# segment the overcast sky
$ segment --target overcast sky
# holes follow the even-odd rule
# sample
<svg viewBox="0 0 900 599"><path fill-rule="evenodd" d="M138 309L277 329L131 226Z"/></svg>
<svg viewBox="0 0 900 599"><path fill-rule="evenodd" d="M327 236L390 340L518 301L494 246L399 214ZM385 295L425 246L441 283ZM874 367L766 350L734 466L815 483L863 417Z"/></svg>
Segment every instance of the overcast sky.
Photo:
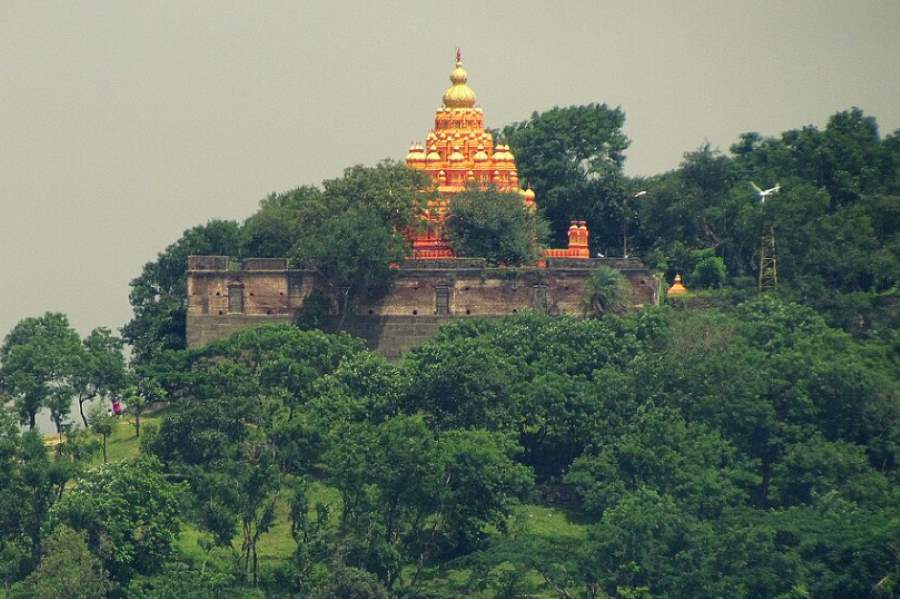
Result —
<svg viewBox="0 0 900 599"><path fill-rule="evenodd" d="M118 328L129 318L128 281L188 227L216 218L245 219L265 195L336 176L348 165L403 157L410 140L423 140L445 87L456 47L461 45L470 80L490 126L502 126L553 106L600 102L624 108L630 145L625 169L631 174L652 174L676 167L683 153L707 141L724 150L746 130L772 134L808 124L823 125L830 114L854 105L877 117L883 134L900 126L900 1L591 2L212 2L172 1L45 2L0 0L0 337L23 317L61 310L83 334L98 324Z"/></svg>

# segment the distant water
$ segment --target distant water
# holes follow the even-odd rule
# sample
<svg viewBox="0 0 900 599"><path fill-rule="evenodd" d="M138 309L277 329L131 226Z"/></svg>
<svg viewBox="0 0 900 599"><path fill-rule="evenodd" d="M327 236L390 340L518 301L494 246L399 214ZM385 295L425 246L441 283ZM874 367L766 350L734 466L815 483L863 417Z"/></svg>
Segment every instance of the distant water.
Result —
<svg viewBox="0 0 900 599"><path fill-rule="evenodd" d="M51 418L50 411L46 409L42 409L37 415L36 420L36 429L43 435L49 435L57 433L56 427ZM73 401L69 414L68 421L73 423L78 428L82 428L83 424L80 415L77 401ZM112 407L108 400L97 399L85 403L84 406L85 415L89 414L92 406L96 402L106 402L106 407ZM27 423L21 427L27 429ZM14 408L10 404L10 408Z"/></svg>

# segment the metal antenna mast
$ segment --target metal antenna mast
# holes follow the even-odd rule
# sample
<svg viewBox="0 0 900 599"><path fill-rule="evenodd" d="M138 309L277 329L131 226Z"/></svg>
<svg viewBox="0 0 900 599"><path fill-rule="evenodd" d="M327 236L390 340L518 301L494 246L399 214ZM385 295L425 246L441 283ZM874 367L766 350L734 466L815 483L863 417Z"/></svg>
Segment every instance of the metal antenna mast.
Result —
<svg viewBox="0 0 900 599"><path fill-rule="evenodd" d="M760 260L758 282L758 287L759 291L763 291L776 288L778 283L777 274L777 265L775 245L774 226L770 226L767 232L763 234L760 250Z"/></svg>
<svg viewBox="0 0 900 599"><path fill-rule="evenodd" d="M758 287L759 291L763 291L776 288L778 283L777 272L777 264L774 225L770 225L767 230L763 233L760 246L760 258L758 278ZM764 190L751 181L750 183L762 203L765 203L767 197L779 191L782 188L777 184L772 188Z"/></svg>

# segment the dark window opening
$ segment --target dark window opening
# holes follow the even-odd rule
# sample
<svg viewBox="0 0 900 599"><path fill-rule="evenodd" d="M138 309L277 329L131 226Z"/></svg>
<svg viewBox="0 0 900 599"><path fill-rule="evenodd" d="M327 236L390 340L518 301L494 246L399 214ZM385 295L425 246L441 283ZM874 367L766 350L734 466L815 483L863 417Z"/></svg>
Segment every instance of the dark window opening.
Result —
<svg viewBox="0 0 900 599"><path fill-rule="evenodd" d="M548 310L549 305L548 286L544 285L534 285L532 288L532 306L535 310L545 312Z"/></svg>
<svg viewBox="0 0 900 599"><path fill-rule="evenodd" d="M244 290L242 286L236 285L228 287L228 313L243 313L244 309Z"/></svg>
<svg viewBox="0 0 900 599"><path fill-rule="evenodd" d="M443 286L435 288L436 306L436 314L441 315L450 315L450 291L449 287Z"/></svg>

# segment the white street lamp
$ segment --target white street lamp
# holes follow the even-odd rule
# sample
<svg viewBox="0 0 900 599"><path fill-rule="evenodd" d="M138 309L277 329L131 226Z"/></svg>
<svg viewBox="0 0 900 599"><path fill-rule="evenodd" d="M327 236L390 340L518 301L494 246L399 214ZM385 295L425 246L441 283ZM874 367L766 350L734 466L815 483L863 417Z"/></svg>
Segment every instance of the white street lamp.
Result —
<svg viewBox="0 0 900 599"><path fill-rule="evenodd" d="M627 243L627 233L628 215L623 213L623 258L628 258ZM630 199L636 199L647 194L647 190L641 190L633 195Z"/></svg>

